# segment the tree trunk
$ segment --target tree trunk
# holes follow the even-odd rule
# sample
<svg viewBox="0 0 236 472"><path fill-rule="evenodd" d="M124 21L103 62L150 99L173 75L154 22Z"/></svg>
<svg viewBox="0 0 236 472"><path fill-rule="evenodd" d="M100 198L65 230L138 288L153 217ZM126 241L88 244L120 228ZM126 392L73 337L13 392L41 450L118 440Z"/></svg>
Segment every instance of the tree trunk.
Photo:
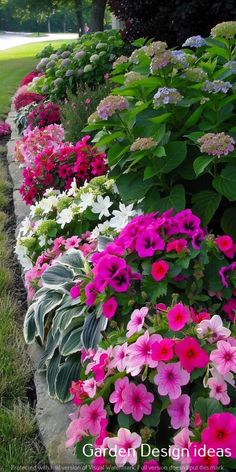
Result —
<svg viewBox="0 0 236 472"><path fill-rule="evenodd" d="M50 17L48 17L48 33L51 33L51 28Z"/></svg>
<svg viewBox="0 0 236 472"><path fill-rule="evenodd" d="M77 28L78 34L80 37L80 34L83 30L83 16L82 12L83 6L83 0L74 0L75 4L75 11L77 23Z"/></svg>
<svg viewBox="0 0 236 472"><path fill-rule="evenodd" d="M103 31L104 27L104 17L106 5L106 0L92 0L91 22L91 24L93 33L94 32L99 31Z"/></svg>

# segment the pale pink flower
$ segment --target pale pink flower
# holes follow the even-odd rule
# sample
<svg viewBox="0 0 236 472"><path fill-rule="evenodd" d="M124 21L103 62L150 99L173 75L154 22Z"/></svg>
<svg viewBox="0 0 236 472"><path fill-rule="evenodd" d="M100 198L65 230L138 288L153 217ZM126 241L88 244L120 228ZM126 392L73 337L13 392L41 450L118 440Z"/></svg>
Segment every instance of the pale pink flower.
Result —
<svg viewBox="0 0 236 472"><path fill-rule="evenodd" d="M230 398L227 393L227 385L223 378L224 377L219 374L215 373L214 377L209 378L207 382L207 386L211 389L209 394L210 398L213 398L219 401L224 405L226 405L230 403Z"/></svg>
<svg viewBox="0 0 236 472"><path fill-rule="evenodd" d="M86 429L84 424L81 418L77 419L76 418L71 421L71 422L66 432L67 440L65 444L66 448L72 447L78 442L80 442L85 434L86 434Z"/></svg>
<svg viewBox="0 0 236 472"><path fill-rule="evenodd" d="M196 326L196 330L197 334L200 339L206 338L209 343L211 344L219 340L226 338L230 336L231 332L229 329L224 327L223 322L220 316L218 315L214 315L211 319L207 319L203 320Z"/></svg>
<svg viewBox="0 0 236 472"><path fill-rule="evenodd" d="M184 394L173 400L172 401L170 405L167 409L169 416L170 414L171 420L171 424L172 428L177 429L190 426L189 425L190 419L190 398L188 395Z"/></svg>
<svg viewBox="0 0 236 472"><path fill-rule="evenodd" d="M169 395L169 399L174 399L178 398L181 394L181 386L185 385L189 382L190 374L185 370L181 366L180 362L174 363L165 364L163 361L158 364L158 369L157 374L154 378L154 382L158 387L158 391L160 395Z"/></svg>
<svg viewBox="0 0 236 472"><path fill-rule="evenodd" d="M123 467L127 463L134 466L137 462L137 454L136 449L141 446L141 437L136 433L131 433L128 429L124 428L120 428L118 432L118 436L114 438L108 438L107 441L108 448L111 449L117 448L117 454L115 460L117 467ZM120 449L122 449L122 454L118 454ZM124 452L125 450L126 454Z"/></svg>
<svg viewBox="0 0 236 472"><path fill-rule="evenodd" d="M134 383L130 383L125 389L122 394L123 400L122 411L126 414L131 414L135 421L141 421L144 415L150 415L152 410L152 406L151 404L154 400L154 395L147 391L146 387L142 384L136 385Z"/></svg>
<svg viewBox="0 0 236 472"><path fill-rule="evenodd" d="M210 360L217 366L217 370L218 370L220 374L224 375L231 371L235 373L236 373L236 346L232 346L226 341L221 340L217 342L217 349L211 352L210 356Z"/></svg>
<svg viewBox="0 0 236 472"><path fill-rule="evenodd" d="M122 408L123 404L123 393L125 389L125 388L129 386L129 381L128 377L124 377L124 378L116 380L115 384L115 388L114 392L110 395L109 399L110 403L114 403L114 411L116 414L120 412Z"/></svg>
<svg viewBox="0 0 236 472"><path fill-rule="evenodd" d="M132 312L130 321L128 322L127 329L127 337L131 337L134 333L141 331L144 323L145 317L146 316L148 312L148 308L144 307L140 308L142 309L137 309Z"/></svg>
<svg viewBox="0 0 236 472"><path fill-rule="evenodd" d="M94 436L99 434L101 430L101 420L106 417L106 411L104 408L104 402L103 398L99 397L97 399L93 401L90 405L83 405L80 409L80 418L84 425L86 425L86 428L91 435Z"/></svg>
<svg viewBox="0 0 236 472"><path fill-rule="evenodd" d="M89 397L92 398L96 395L97 381L93 378L86 380L83 383L83 388L84 392L86 392Z"/></svg>
<svg viewBox="0 0 236 472"><path fill-rule="evenodd" d="M128 344L126 343L122 344L124 345L119 345L114 347L112 352L113 358L110 363L109 366L111 369L116 368L119 372L123 372L125 370L128 356Z"/></svg>
<svg viewBox="0 0 236 472"><path fill-rule="evenodd" d="M174 461L176 461L180 462L180 471L182 472L186 472L189 470L189 466L191 462L191 459L189 453L189 449L191 444L190 437L194 435L193 434L187 427L184 427L178 434L174 436L174 445L170 447L170 455Z"/></svg>
<svg viewBox="0 0 236 472"><path fill-rule="evenodd" d="M155 341L159 341L163 338L158 334L152 335L150 336L147 330L143 335L139 337L137 341L128 347L128 357L126 371L127 373L131 373L132 376L139 374L142 369L142 367L147 365L152 368L158 366L158 361L153 361L152 356L152 346Z"/></svg>

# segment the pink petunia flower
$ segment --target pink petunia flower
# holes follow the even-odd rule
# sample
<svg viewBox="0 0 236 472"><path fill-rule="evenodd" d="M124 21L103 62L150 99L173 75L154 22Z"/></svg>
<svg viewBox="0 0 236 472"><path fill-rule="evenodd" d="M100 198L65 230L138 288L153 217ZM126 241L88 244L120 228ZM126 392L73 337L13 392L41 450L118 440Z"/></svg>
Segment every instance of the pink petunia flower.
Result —
<svg viewBox="0 0 236 472"><path fill-rule="evenodd" d="M128 322L127 329L127 336L128 338L132 336L135 333L141 331L144 323L145 317L146 316L148 312L148 308L144 307L140 308L142 309L137 309L132 312L130 321Z"/></svg>
<svg viewBox="0 0 236 472"><path fill-rule="evenodd" d="M146 387L142 384L136 385L134 383L130 383L128 387L126 387L122 394L123 400L122 411L126 414L131 414L135 421L141 421L144 415L150 415L152 410L152 406L151 404L154 400L154 395L147 391Z"/></svg>
<svg viewBox="0 0 236 472"><path fill-rule="evenodd" d="M171 329L174 331L178 331L182 329L189 320L190 318L190 314L188 309L184 307L183 303L178 303L172 308L168 311L167 316L169 327Z"/></svg>
<svg viewBox="0 0 236 472"><path fill-rule="evenodd" d="M140 258L144 258L153 256L156 251L161 251L163 250L165 246L165 242L164 241L154 230L146 229L139 233L136 242L136 250Z"/></svg>
<svg viewBox="0 0 236 472"><path fill-rule="evenodd" d="M236 300L235 298L231 298L231 299L226 302L228 303L226 303L222 306L222 310L227 314L230 321L235 322L236 316Z"/></svg>
<svg viewBox="0 0 236 472"><path fill-rule="evenodd" d="M114 411L117 415L120 412L123 406L123 394L126 387L129 387L129 381L128 377L124 377L124 378L116 380L115 384L114 385L115 389L110 396L109 399L110 402L115 404L114 407Z"/></svg>
<svg viewBox="0 0 236 472"><path fill-rule="evenodd" d="M173 348L175 344L175 342L171 339L164 339L158 342L154 342L152 346L152 359L156 361L167 361L172 359L174 355L174 351Z"/></svg>
<svg viewBox="0 0 236 472"><path fill-rule="evenodd" d="M165 277L168 272L169 268L169 264L163 260L159 260L159 261L153 263L152 266L151 270L151 274L154 280L158 282L165 278Z"/></svg>
<svg viewBox="0 0 236 472"><path fill-rule="evenodd" d="M160 466L159 466L158 462L154 460L149 460L151 461L145 461L142 466L142 472L161 472Z"/></svg>
<svg viewBox="0 0 236 472"><path fill-rule="evenodd" d="M110 363L109 365L110 369L116 368L119 372L123 372L125 370L127 362L128 356L128 344L126 343L122 344L124 345L119 345L114 347L112 351L112 354L113 358Z"/></svg>
<svg viewBox="0 0 236 472"><path fill-rule="evenodd" d="M96 380L94 378L90 378L90 379L84 381L83 383L83 387L84 391L90 397L88 398L93 398L96 394L97 384Z"/></svg>
<svg viewBox="0 0 236 472"><path fill-rule="evenodd" d="M76 285L70 289L70 295L72 299L74 299L78 298L78 297L80 294L80 289L79 285Z"/></svg>
<svg viewBox="0 0 236 472"><path fill-rule="evenodd" d="M105 370L109 362L109 357L107 353L105 352L101 354L99 360L91 369L94 374L96 382L97 381L103 381L105 377Z"/></svg>
<svg viewBox="0 0 236 472"><path fill-rule="evenodd" d="M127 463L134 466L137 462L137 454L136 450L141 446L141 437L136 433L131 433L128 429L124 428L120 428L118 431L118 436L114 438L107 438L107 444L109 449L114 449L116 446L117 454L115 460L117 467L123 467ZM119 454L119 452L122 448L122 454Z"/></svg>
<svg viewBox="0 0 236 472"><path fill-rule="evenodd" d="M235 373L236 371L236 346L232 346L229 342L221 340L217 342L217 349L211 352L210 356L210 360L216 364L217 368L217 369L221 375L224 375L231 371Z"/></svg>
<svg viewBox="0 0 236 472"><path fill-rule="evenodd" d="M227 235L222 235L224 236L218 236L215 240L215 242L217 246L223 253L227 253L229 251L233 249L233 241L231 237Z"/></svg>
<svg viewBox="0 0 236 472"><path fill-rule="evenodd" d="M181 428L188 427L190 422L190 398L188 395L184 394L171 401L171 403L167 410L171 418L171 424L172 428L177 429Z"/></svg>
<svg viewBox="0 0 236 472"><path fill-rule="evenodd" d="M227 393L227 384L224 380L224 377L220 375L221 374L215 372L214 376L208 379L207 384L207 385L210 389L210 395L209 393L210 398L213 398L219 401L224 405L226 405L230 403L230 398Z"/></svg>
<svg viewBox="0 0 236 472"><path fill-rule="evenodd" d="M73 400L72 400L74 404L79 405L84 402L82 401L89 396L88 395L85 391L84 388L84 382L81 380L80 380L76 382L74 381L72 381L70 389L70 392L73 397Z"/></svg>
<svg viewBox="0 0 236 472"><path fill-rule="evenodd" d="M203 430L202 435L202 441L206 443L208 447L212 447L215 449L220 448L224 450L227 448L231 449L231 458L236 457L236 448L235 444L236 430L236 420L235 415L230 413L224 412L222 413L216 413L209 417L208 420L207 427Z"/></svg>
<svg viewBox="0 0 236 472"><path fill-rule="evenodd" d="M84 425L85 423L87 431L93 436L95 436L99 434L101 430L101 420L106 418L106 411L104 408L104 402L103 398L99 397L97 399L93 401L90 405L83 405L80 409L80 418Z"/></svg>
<svg viewBox="0 0 236 472"><path fill-rule="evenodd" d="M186 337L176 343L175 347L175 351L178 358L179 358L182 365L188 372L192 372L196 368L202 368L207 365L209 361L209 357L207 353L202 349L196 339L192 337Z"/></svg>
<svg viewBox="0 0 236 472"><path fill-rule="evenodd" d="M67 440L65 444L66 448L68 448L73 447L76 443L81 441L86 433L86 429L85 425L81 419L81 418L77 419L73 419L70 424L66 432Z"/></svg>
<svg viewBox="0 0 236 472"><path fill-rule="evenodd" d="M188 245L187 240L186 240L182 238L181 239L177 239L173 241L171 241L167 244L166 251L168 253L172 251L175 251L176 253L180 253L184 250L183 249L187 248Z"/></svg>
<svg viewBox="0 0 236 472"><path fill-rule="evenodd" d="M114 297L110 297L109 299L104 302L102 306L102 310L103 316L104 316L109 319L110 319L114 316L118 306L118 303Z"/></svg>
<svg viewBox="0 0 236 472"><path fill-rule="evenodd" d="M199 471L212 472L217 471L218 467L219 460L216 454L209 454L208 452L208 448L204 442L199 443L200 442L195 442L195 441L191 443L190 448L190 461L191 459L190 467L190 471L201 472Z"/></svg>
<svg viewBox="0 0 236 472"><path fill-rule="evenodd" d="M207 339L208 342L212 344L213 343L219 340L229 337L231 333L231 331L223 326L223 322L220 316L218 315L214 315L211 319L202 321L197 325L196 330L199 339Z"/></svg>
<svg viewBox="0 0 236 472"><path fill-rule="evenodd" d="M181 386L186 385L189 381L190 377L189 373L184 370L181 366L180 362L176 363L172 363L166 364L164 362L160 362L158 365L157 375L154 378L154 383L157 385L159 394L164 396L168 394L170 399L174 399L178 398L181 394Z"/></svg>
<svg viewBox="0 0 236 472"><path fill-rule="evenodd" d="M180 430L180 432L174 436L173 441L174 439L174 445L170 446L170 455L174 461L180 462L180 471L182 472L186 472L189 470L189 466L191 461L191 459L189 455L189 450L191 443L190 439L193 435L193 433L186 427Z"/></svg>
<svg viewBox="0 0 236 472"><path fill-rule="evenodd" d="M137 341L128 347L128 357L126 371L127 373L131 373L131 375L138 375L142 369L143 366L147 365L152 368L157 366L158 362L152 359L152 347L153 343L162 339L162 338L159 334L155 334L150 336L147 330L143 335L138 338Z"/></svg>

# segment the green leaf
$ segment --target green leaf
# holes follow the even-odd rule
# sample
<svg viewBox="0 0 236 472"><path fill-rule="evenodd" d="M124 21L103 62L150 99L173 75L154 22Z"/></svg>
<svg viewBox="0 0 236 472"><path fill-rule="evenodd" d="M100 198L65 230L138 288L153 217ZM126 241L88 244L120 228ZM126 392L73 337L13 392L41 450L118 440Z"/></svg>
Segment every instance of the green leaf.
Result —
<svg viewBox="0 0 236 472"><path fill-rule="evenodd" d="M75 381L79 379L80 372L81 368L80 357L77 353L67 358L65 362L60 367L55 380L55 393L58 400L62 402L67 402L71 400L71 395L69 391L70 386L72 381Z"/></svg>
<svg viewBox="0 0 236 472"><path fill-rule="evenodd" d="M85 260L83 255L81 251L77 250L72 250L69 252L67 252L56 261L59 263L68 266L73 269L79 269L84 268L84 264Z"/></svg>
<svg viewBox="0 0 236 472"><path fill-rule="evenodd" d="M221 226L224 232L224 233L229 234L233 237L234 240L236 240L236 226L235 222L236 216L236 207L233 207L226 209L221 219Z"/></svg>
<svg viewBox="0 0 236 472"><path fill-rule="evenodd" d="M96 140L96 146L101 147L99 146L103 146L109 144L119 138L124 138L125 136L124 132L120 131L118 131L116 132L107 134L107 135L98 140Z"/></svg>
<svg viewBox="0 0 236 472"><path fill-rule="evenodd" d="M205 368L196 368L191 374L191 382L192 382L205 374L206 370Z"/></svg>
<svg viewBox="0 0 236 472"><path fill-rule="evenodd" d="M61 355L66 357L79 351L82 347L81 339L82 327L77 327L79 328L75 329L70 333L66 336L66 338L65 342L61 341L59 349Z"/></svg>
<svg viewBox="0 0 236 472"><path fill-rule="evenodd" d="M200 117L203 111L204 107L202 106L198 106L196 109L189 117L186 121L184 125L184 129L186 129L190 128L194 125L196 124Z"/></svg>
<svg viewBox="0 0 236 472"><path fill-rule="evenodd" d="M114 143L110 149L109 150L107 155L108 159L109 166L112 166L117 164L122 158L125 153L130 149L130 145L124 146L123 146L119 143Z"/></svg>
<svg viewBox="0 0 236 472"><path fill-rule="evenodd" d="M91 348L95 348L100 340L101 336L101 331L104 331L106 328L108 320L103 316L99 316L101 317L97 318L95 313L94 312L86 316L85 321L81 338L83 346L87 349Z"/></svg>
<svg viewBox="0 0 236 472"><path fill-rule="evenodd" d="M88 436L86 435L81 441L77 442L75 449L76 453L76 456L79 461L79 463L84 465L92 463L91 462L91 457L88 457L89 454L90 456L90 449L87 448L86 454L84 454L84 447L88 445L88 444L92 444L93 446L94 438L95 437ZM87 470L91 470L90 467L87 469L86 467L86 469L82 466L83 468L81 469L85 471L84 472L88 471Z"/></svg>
<svg viewBox="0 0 236 472"><path fill-rule="evenodd" d="M37 333L37 330L34 318L35 312L36 303L35 303L31 305L30 306L25 316L24 323L24 338L26 343L29 344L33 343L34 340Z"/></svg>
<svg viewBox="0 0 236 472"><path fill-rule="evenodd" d="M211 220L215 213L221 201L221 196L215 192L210 190L204 190L192 196L193 212L197 214L202 220L202 225L204 226L208 224Z"/></svg>
<svg viewBox="0 0 236 472"><path fill-rule="evenodd" d="M73 271L59 264L54 264L56 265L51 266L43 273L42 278L43 284L47 287L53 288L54 287L62 286L69 281L72 281L74 277Z"/></svg>
<svg viewBox="0 0 236 472"><path fill-rule="evenodd" d="M149 119L149 121L154 122L152 123L158 124L162 123L168 120L169 117L172 116L172 113L164 113L161 115L159 115Z"/></svg>
<svg viewBox="0 0 236 472"><path fill-rule="evenodd" d="M194 170L197 176L198 176L204 172L204 171L208 166L214 160L214 156L212 156L202 155L195 159L193 164Z"/></svg>
<svg viewBox="0 0 236 472"><path fill-rule="evenodd" d="M144 182L143 179L142 173L132 173L124 174L119 177L116 182L118 189L124 203L133 202L140 199L144 197L147 192L153 184L153 182L149 180Z"/></svg>
<svg viewBox="0 0 236 472"><path fill-rule="evenodd" d="M215 413L220 413L224 410L223 409L221 405L217 400L207 398L199 397L195 403L194 408L195 412L199 413L204 422L206 422L209 417L210 416L211 416Z"/></svg>
<svg viewBox="0 0 236 472"><path fill-rule="evenodd" d="M54 309L61 303L63 296L63 294L55 291L49 290L44 296L40 297L35 308L35 322L37 329L37 333L43 343L44 337L44 327L45 329L44 323L45 317L48 313Z"/></svg>
<svg viewBox="0 0 236 472"><path fill-rule="evenodd" d="M142 283L142 291L146 292L149 296L152 303L155 303L157 299L161 297L162 296L166 295L167 291L167 280L163 280L159 282L155 281L152 277L151 275L145 278Z"/></svg>
<svg viewBox="0 0 236 472"><path fill-rule="evenodd" d="M155 405L155 402L153 405L151 414L143 417L142 422L143 422L145 426L152 427L157 427L160 421L160 410L159 406Z"/></svg>
<svg viewBox="0 0 236 472"><path fill-rule="evenodd" d="M171 142L165 145L166 156L162 158L158 159L158 172L156 173L168 173L179 166L185 159L187 154L187 145L185 142L175 141L176 142Z"/></svg>
<svg viewBox="0 0 236 472"><path fill-rule="evenodd" d="M118 418L117 416L118 422L120 427L129 429L132 424L134 423L134 421L131 415L127 415L123 413L119 413Z"/></svg>
<svg viewBox="0 0 236 472"><path fill-rule="evenodd" d="M226 166L222 171L220 175L216 177L213 181L213 185L216 190L222 195L226 197L229 201L235 201L236 199L236 166Z"/></svg>
<svg viewBox="0 0 236 472"><path fill-rule="evenodd" d="M171 193L167 197L161 198L159 194L155 189L148 195L148 199L144 201L146 211L151 211L160 210L158 211L163 212L172 207L175 211L180 211L185 208L185 191L183 185L176 185L171 189Z"/></svg>
<svg viewBox="0 0 236 472"><path fill-rule="evenodd" d="M55 385L56 377L58 373L61 359L58 349L54 352L52 358L48 361L47 365L46 378L48 389L48 394L53 398L55 398Z"/></svg>

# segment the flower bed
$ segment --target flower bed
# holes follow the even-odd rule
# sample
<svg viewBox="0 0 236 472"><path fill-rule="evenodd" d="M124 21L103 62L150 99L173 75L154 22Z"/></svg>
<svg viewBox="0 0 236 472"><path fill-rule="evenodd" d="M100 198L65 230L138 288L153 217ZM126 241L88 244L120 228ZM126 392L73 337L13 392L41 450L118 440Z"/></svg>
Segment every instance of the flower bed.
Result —
<svg viewBox="0 0 236 472"><path fill-rule="evenodd" d="M234 65L236 24L232 22L219 25L212 30L211 38L192 37L187 39L182 50L170 50L165 43L139 40L131 56L116 56L122 45L115 34L105 33L115 60L112 82L117 86L97 105L97 94L87 128L94 139L81 135L76 143L65 142L63 126L55 123L58 103L41 102L20 110L29 125L15 148L15 158L23 168L22 197L31 204L30 215L21 224L16 251L23 267L29 305L23 326L26 343L39 342L43 350L38 370L45 372L49 395L63 402L73 401L77 407L67 432L67 447L74 447L78 460L93 470L147 470L171 470L172 466L182 471L205 470L235 470L236 451L233 439L236 431L235 406L236 343L235 338L236 308L236 250L233 214L234 207L235 105ZM96 71L96 85L104 71L103 55L91 56L92 49L103 50L100 34L83 38L84 55L74 45L55 53L50 47L42 53L40 68L45 68L45 76L36 77L28 88L43 93L48 92L53 99L64 96L67 84L72 89L78 81L74 74L66 75L64 68L78 68L78 61L84 68L79 80L93 83ZM68 109L76 107L76 99ZM111 68L111 56L106 67Z"/></svg>

